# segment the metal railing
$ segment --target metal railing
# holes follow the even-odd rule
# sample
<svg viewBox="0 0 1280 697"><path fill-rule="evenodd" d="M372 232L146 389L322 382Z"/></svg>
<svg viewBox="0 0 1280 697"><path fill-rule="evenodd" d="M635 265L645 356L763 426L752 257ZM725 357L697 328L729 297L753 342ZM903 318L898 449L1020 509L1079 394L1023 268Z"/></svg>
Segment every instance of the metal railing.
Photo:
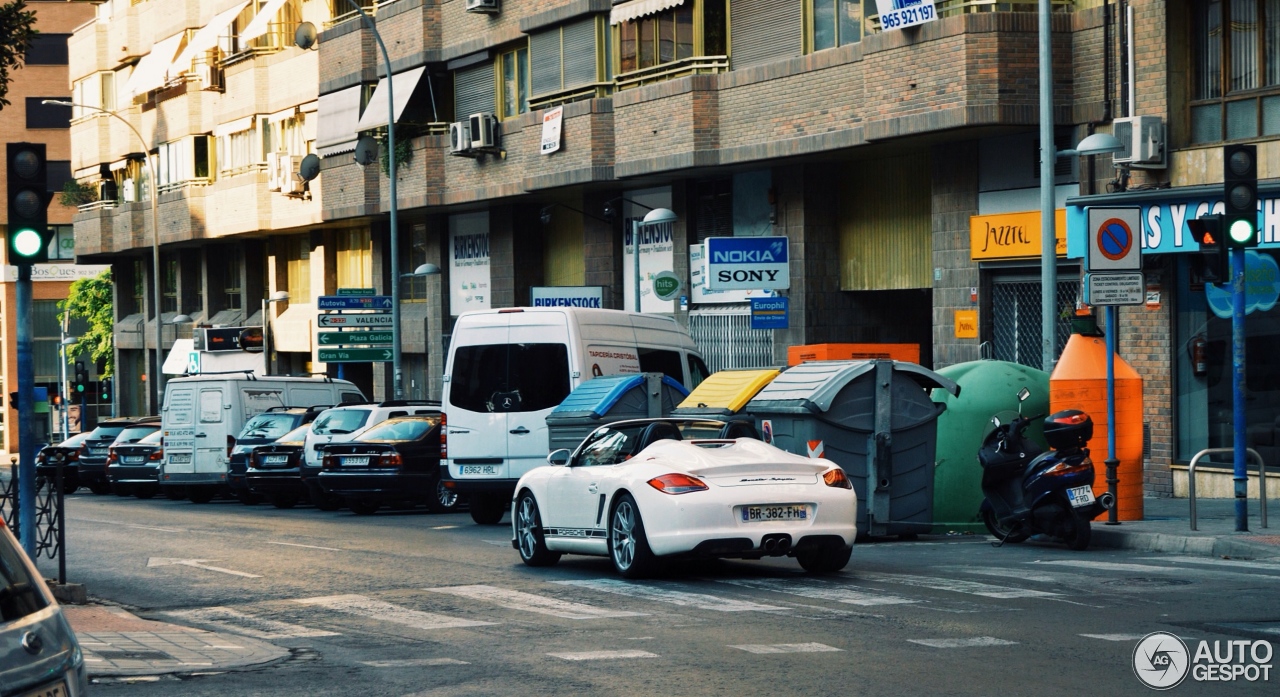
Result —
<svg viewBox="0 0 1280 697"><path fill-rule="evenodd" d="M59 583L65 583L64 527L65 511L62 484L62 468L58 467L58 476L53 479L41 476L36 477L35 492L36 557L59 558ZM11 464L8 481L0 482L0 516L16 536L22 535L20 522L18 464Z"/></svg>
<svg viewBox="0 0 1280 697"><path fill-rule="evenodd" d="M529 98L529 109L534 110L545 109L586 99L606 97L613 92L615 83L611 81L590 83L543 94Z"/></svg>
<svg viewBox="0 0 1280 697"><path fill-rule="evenodd" d="M1191 460L1188 471L1188 490L1190 506L1190 528L1193 532L1197 530L1196 485L1195 474L1196 466L1202 458L1212 454L1234 453L1234 448L1211 448L1199 451ZM1258 463L1259 471L1259 490L1260 522L1262 528L1267 528L1266 471L1265 462L1258 452L1251 448L1246 448L1246 454L1254 459Z"/></svg>
<svg viewBox="0 0 1280 697"><path fill-rule="evenodd" d="M683 77L688 75L721 73L729 70L730 61L728 56L695 56L615 75L615 81L619 90Z"/></svg>

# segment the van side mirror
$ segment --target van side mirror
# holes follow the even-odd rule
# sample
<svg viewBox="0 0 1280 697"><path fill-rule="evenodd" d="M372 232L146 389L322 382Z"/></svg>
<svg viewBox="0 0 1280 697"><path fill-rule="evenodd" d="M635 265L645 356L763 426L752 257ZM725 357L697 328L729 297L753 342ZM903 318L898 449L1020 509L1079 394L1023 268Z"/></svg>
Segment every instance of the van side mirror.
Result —
<svg viewBox="0 0 1280 697"><path fill-rule="evenodd" d="M554 466L563 466L568 464L571 455L571 451L567 449L561 448L549 453L546 459L547 463Z"/></svg>

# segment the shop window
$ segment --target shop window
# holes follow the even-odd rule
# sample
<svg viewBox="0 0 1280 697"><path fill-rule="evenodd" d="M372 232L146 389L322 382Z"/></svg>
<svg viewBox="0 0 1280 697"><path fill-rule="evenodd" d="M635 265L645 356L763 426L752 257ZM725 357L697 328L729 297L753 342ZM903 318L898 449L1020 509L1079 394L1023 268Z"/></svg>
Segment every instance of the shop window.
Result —
<svg viewBox="0 0 1280 697"><path fill-rule="evenodd" d="M991 341L995 359L1038 368L1043 368L1041 286L1038 276L1009 273L991 278L990 311L982 314L994 319L989 324ZM1057 288L1056 307L1074 307L1079 294L1080 282L1074 277L1079 273L1073 269L1059 268L1059 279ZM1068 319L1059 318L1056 324L1054 360L1061 354L1071 333L1071 326Z"/></svg>
<svg viewBox="0 0 1280 697"><path fill-rule="evenodd" d="M427 262L427 235L426 224L418 223L410 226L407 235L402 233L401 244L401 251L407 250L408 258L407 269L412 270ZM403 282L401 297L402 301L425 301L427 297L427 277L410 277Z"/></svg>
<svg viewBox="0 0 1280 697"><path fill-rule="evenodd" d="M68 46L69 34L56 34L42 32L33 37L24 59L25 65L68 65Z"/></svg>
<svg viewBox="0 0 1280 697"><path fill-rule="evenodd" d="M1280 0L1198 0L1192 6L1192 99L1190 109L1192 143L1204 143L1248 139L1280 134Z"/></svg>
<svg viewBox="0 0 1280 697"><path fill-rule="evenodd" d="M863 32L863 22L865 17L876 15L877 11L874 0L805 0L806 18L806 52L817 51L860 42Z"/></svg>
<svg viewBox="0 0 1280 697"><path fill-rule="evenodd" d="M133 303L132 308L133 312L142 312L144 305L144 299L146 288L146 272L143 261L139 259L133 261L132 268L132 291L131 295Z"/></svg>
<svg viewBox="0 0 1280 697"><path fill-rule="evenodd" d="M500 101L498 113L503 118L509 118L525 113L529 110L528 98L529 70L529 53L527 45L512 50L503 52L499 55L499 72L500 88L498 92Z"/></svg>

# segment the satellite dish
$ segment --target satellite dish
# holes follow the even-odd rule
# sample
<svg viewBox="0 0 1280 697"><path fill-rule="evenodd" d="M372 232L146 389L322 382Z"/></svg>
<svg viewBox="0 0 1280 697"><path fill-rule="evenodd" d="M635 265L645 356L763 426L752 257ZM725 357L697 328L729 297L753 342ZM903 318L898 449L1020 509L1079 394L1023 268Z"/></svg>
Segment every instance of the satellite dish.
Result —
<svg viewBox="0 0 1280 697"><path fill-rule="evenodd" d="M297 28L295 32L295 42L297 46L305 50L314 47L317 42L317 32L315 26L310 22L302 22Z"/></svg>
<svg viewBox="0 0 1280 697"><path fill-rule="evenodd" d="M361 165L368 165L377 161L378 157L378 146L377 142L372 136L364 135L359 138L357 142L354 154L354 158L357 163Z"/></svg>
<svg viewBox="0 0 1280 697"><path fill-rule="evenodd" d="M299 176L305 181L312 181L320 174L320 158L313 153L305 156L301 161L299 165Z"/></svg>

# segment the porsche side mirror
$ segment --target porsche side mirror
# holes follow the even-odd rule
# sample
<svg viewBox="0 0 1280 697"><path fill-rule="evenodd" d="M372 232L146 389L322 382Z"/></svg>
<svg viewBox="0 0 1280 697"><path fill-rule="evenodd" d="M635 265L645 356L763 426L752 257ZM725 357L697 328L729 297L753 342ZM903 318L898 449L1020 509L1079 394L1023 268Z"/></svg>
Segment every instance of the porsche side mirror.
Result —
<svg viewBox="0 0 1280 697"><path fill-rule="evenodd" d="M549 453L546 460L549 465L558 466L566 465L569 461L571 455L571 451L567 449L561 448Z"/></svg>

